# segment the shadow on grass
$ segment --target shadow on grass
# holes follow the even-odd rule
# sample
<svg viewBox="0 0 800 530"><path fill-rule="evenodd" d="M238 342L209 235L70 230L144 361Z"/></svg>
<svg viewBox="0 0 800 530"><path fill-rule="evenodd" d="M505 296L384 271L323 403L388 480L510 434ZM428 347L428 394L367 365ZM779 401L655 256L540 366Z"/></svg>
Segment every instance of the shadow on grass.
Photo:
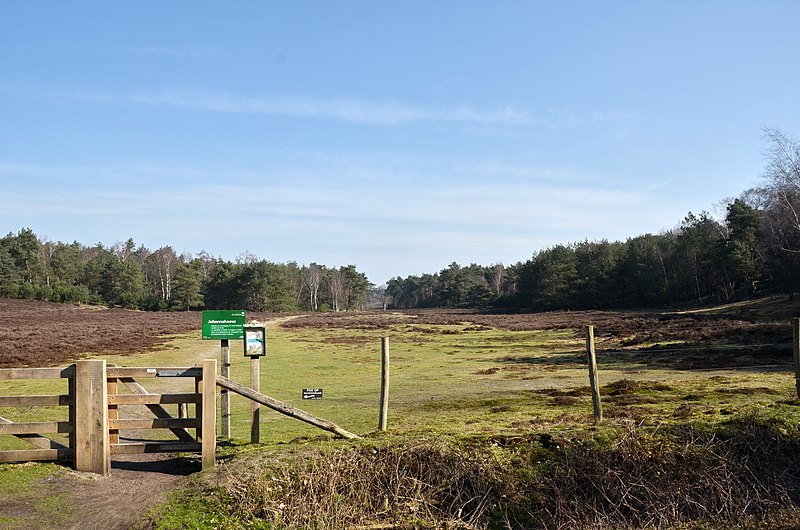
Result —
<svg viewBox="0 0 800 530"><path fill-rule="evenodd" d="M634 350L613 349L596 351L599 368L623 369L638 365L649 369L682 370L716 370L725 369L758 372L788 371L792 369L790 349L778 346L702 346L687 344L679 347L638 349ZM566 350L519 356L507 355L485 360L504 365L532 366L546 366L587 365L586 352L579 350Z"/></svg>

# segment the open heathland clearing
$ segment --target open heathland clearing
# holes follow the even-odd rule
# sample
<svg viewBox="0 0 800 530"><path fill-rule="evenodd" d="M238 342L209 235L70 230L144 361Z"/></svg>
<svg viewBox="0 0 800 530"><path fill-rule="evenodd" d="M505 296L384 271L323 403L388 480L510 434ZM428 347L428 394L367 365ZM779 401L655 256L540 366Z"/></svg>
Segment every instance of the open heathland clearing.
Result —
<svg viewBox="0 0 800 530"><path fill-rule="evenodd" d="M0 465L0 475L28 477L26 489L0 488L0 502L15 509L0 510L0 523L10 527L68 527L107 523L106 527L209 528L392 528L426 527L511 528L714 528L721 527L792 528L800 524L800 408L795 393L790 322L786 304L766 302L696 313L567 312L515 314L450 310L247 316L268 323L267 357L262 359L261 392L332 421L365 438L355 442L338 440L310 426L268 410L262 411L262 445L249 445L249 401L232 397L232 438L219 447L217 470L183 477L198 466L195 457L187 454L182 467L160 472L152 462L116 462L110 477L89 479L56 465ZM219 342L200 340L200 313L149 313L0 300L0 362L5 366L62 365L77 357L96 356L124 366L187 366L219 354ZM594 324L605 421L595 425L587 376L583 325ZM388 337L391 363L389 431L376 433L380 382L381 337ZM97 509L99 495L83 494L95 482L111 496L117 480L126 516L112 520ZM231 341L233 380L249 383L249 361L241 354L241 342ZM48 382L2 383L0 393L49 393ZM170 499L151 495L137 506L136 491L149 485L164 489L177 489ZM0 416L13 418L45 417L53 411L2 409ZM302 388L323 388L323 400L302 401ZM138 475L136 488L120 483L129 471Z"/></svg>

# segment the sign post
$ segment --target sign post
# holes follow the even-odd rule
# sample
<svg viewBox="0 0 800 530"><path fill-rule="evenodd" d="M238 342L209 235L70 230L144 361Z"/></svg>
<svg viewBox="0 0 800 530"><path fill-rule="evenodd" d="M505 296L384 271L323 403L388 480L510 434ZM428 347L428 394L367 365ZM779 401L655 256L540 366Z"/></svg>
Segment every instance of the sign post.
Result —
<svg viewBox="0 0 800 530"><path fill-rule="evenodd" d="M229 340L241 340L244 336L244 326L246 319L246 310L208 310L202 312L202 340L220 340L221 350L221 376L230 377L230 355ZM230 403L228 390L223 388L221 392L221 437L230 438Z"/></svg>
<svg viewBox="0 0 800 530"><path fill-rule="evenodd" d="M264 325L260 324L249 324L244 326L244 355L251 358L250 369L251 388L257 392L260 392L260 357L266 356L266 330ZM260 443L260 404L255 401L251 401L251 443Z"/></svg>

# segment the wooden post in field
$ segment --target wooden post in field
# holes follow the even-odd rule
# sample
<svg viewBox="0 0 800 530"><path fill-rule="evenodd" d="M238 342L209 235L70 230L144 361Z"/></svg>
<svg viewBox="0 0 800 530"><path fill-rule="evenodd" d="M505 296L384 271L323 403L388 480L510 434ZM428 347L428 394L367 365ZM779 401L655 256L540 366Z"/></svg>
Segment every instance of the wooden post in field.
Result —
<svg viewBox="0 0 800 530"><path fill-rule="evenodd" d="M793 361L795 370L796 386L798 397L800 400L800 318L795 318L793 321Z"/></svg>
<svg viewBox="0 0 800 530"><path fill-rule="evenodd" d="M230 414L230 397L227 389L221 389L221 436L224 438L230 438L231 421ZM230 377L230 351L229 342L226 338L221 341L221 374L225 377Z"/></svg>
<svg viewBox="0 0 800 530"><path fill-rule="evenodd" d="M585 327L586 349L589 371L589 377L592 396L594 417L595 423L601 423L603 418L597 370L595 349L594 340L594 329L592 324Z"/></svg>
<svg viewBox="0 0 800 530"><path fill-rule="evenodd" d="M260 403L251 400L251 443L260 443ZM256 356L251 356L250 369L251 388L260 394L260 357Z"/></svg>
<svg viewBox="0 0 800 530"><path fill-rule="evenodd" d="M106 360L80 360L76 362L75 378L75 467L77 471L89 472L107 476L110 472L110 453L108 421L108 405L106 375Z"/></svg>
<svg viewBox="0 0 800 530"><path fill-rule="evenodd" d="M389 368L390 364L389 355L389 341L388 337L382 337L381 342L382 361L380 401L379 420L379 431L387 431L388 413L389 381Z"/></svg>
<svg viewBox="0 0 800 530"><path fill-rule="evenodd" d="M203 368L202 383L202 444L201 448L202 454L202 468L205 470L215 466L216 437L216 359L208 359L203 361L202 370Z"/></svg>

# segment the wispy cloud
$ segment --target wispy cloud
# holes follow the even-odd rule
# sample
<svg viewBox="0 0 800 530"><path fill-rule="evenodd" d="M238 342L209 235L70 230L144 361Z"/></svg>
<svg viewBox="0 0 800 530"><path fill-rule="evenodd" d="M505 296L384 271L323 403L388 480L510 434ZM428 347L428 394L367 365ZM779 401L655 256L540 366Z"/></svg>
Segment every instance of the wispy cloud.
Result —
<svg viewBox="0 0 800 530"><path fill-rule="evenodd" d="M132 94L130 100L139 104L171 106L197 110L233 113L281 115L302 118L330 119L362 124L399 125L417 122L449 122L483 124L500 124L512 126L536 126L536 121L527 110L510 106L489 110L480 110L467 106L443 107L427 107L392 101L376 102L353 98L269 97L250 97L221 93L206 93L191 91L172 90Z"/></svg>
<svg viewBox="0 0 800 530"><path fill-rule="evenodd" d="M218 49L203 45L195 44L165 45L142 46L121 48L120 52L135 55L160 56L182 58L207 59L219 58L223 56Z"/></svg>
<svg viewBox="0 0 800 530"><path fill-rule="evenodd" d="M380 169L393 174L393 186L370 186L331 177L332 173L298 169L299 179L274 178L267 170L251 169L245 179L237 169L220 170L165 166L40 166L0 162L0 179L11 184L0 191L0 225L12 230L30 226L39 234L56 240L111 243L131 237L153 249L171 243L191 252L206 251L232 259L247 248L260 257L277 261L294 260L345 264L355 261L374 275L373 281L382 281L393 275L436 271L451 261L488 263L499 261L510 263L525 259L544 246L581 239L620 238L665 228L683 213L683 205L659 195L660 189L628 189L603 183L521 179L514 183L437 181L409 184L400 167ZM538 175L541 170L518 168L524 174ZM556 168L545 177L560 175ZM487 168L476 169L481 176Z"/></svg>
<svg viewBox="0 0 800 530"><path fill-rule="evenodd" d="M358 124L394 126L418 123L447 123L480 129L467 129L483 134L508 135L515 129L533 128L542 126L575 128L593 126L618 127L633 123L639 118L635 113L623 110L559 111L549 108L539 115L524 107L512 104L482 109L467 105L421 105L392 100L381 101L347 97L269 96L250 96L218 91L204 91L188 89L170 89L113 93L87 89L73 89L29 90L7 85L0 81L0 91L10 96L47 99L62 104L67 101L106 105L138 105L170 107L207 112L285 116L290 118L330 120ZM193 56L191 49L143 48L138 53L167 54Z"/></svg>

